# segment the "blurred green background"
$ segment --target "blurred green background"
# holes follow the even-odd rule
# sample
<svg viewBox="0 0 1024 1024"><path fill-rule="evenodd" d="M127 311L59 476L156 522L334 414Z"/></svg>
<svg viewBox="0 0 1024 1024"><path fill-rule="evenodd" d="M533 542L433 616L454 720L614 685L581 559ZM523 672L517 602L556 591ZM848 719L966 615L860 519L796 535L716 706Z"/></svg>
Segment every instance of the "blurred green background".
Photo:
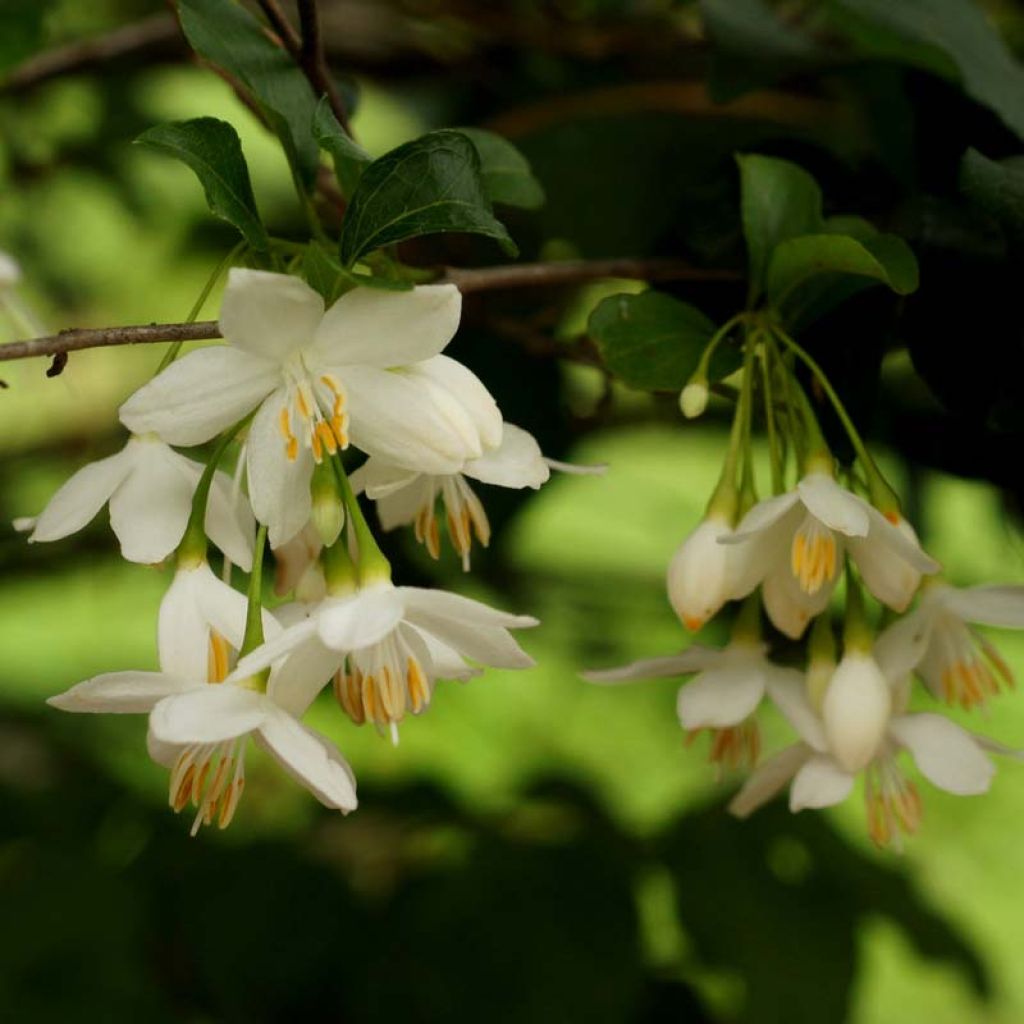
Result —
<svg viewBox="0 0 1024 1024"><path fill-rule="evenodd" d="M312 711L313 724L335 738L359 776L361 808L347 819L331 816L258 755L232 829L192 839L166 806L166 775L146 759L142 720L62 717L41 701L97 671L155 666L154 623L169 571L122 564L103 519L67 542L30 548L9 526L0 526L0 904L0 1003L8 1020L361 1021L697 1021L1015 1024L1024 1019L1019 834L1024 808L1021 765L1004 761L989 796L966 801L928 790L924 827L901 857L869 847L859 799L822 816L771 807L741 825L720 810L736 779L715 780L700 740L687 749L674 714L675 680L599 689L581 682L578 670L676 650L687 642L663 595L668 557L700 516L722 459L725 411L712 407L706 425L683 424L670 396L646 396L606 383L598 370L537 355L530 338L573 340L599 297L638 284L608 282L583 288L483 296L469 303L456 350L494 390L508 419L535 430L550 456L609 464L607 477L556 477L537 495L482 494L499 530L466 577L448 551L435 566L403 535L388 542L404 580L452 587L543 621L523 639L538 668L440 685L428 714L403 724L398 747L343 718L326 694ZM671 255L720 269L741 266L731 152L755 147L806 161L836 205L906 231L922 256L924 289L907 307L869 294L818 333L829 333L831 369L904 488L924 541L957 583L1024 580L1024 554L1015 511L1020 483L1018 335L979 328L967 360L941 286L959 273L1008 304L1006 281L1020 270L1013 243L963 209L955 163L967 143L1012 156L1020 141L963 83L893 49L800 58L763 31L754 48L706 30L719 4L593 2L437 3L322 3L333 63L359 93L354 133L375 156L437 124L481 124L506 132L529 155L550 199L544 211L507 218L528 258ZM15 73L0 96L0 249L16 255L26 275L18 296L42 329L183 319L232 239L185 168L130 146L131 137L158 121L213 114L237 126L265 219L279 236L302 232L283 156L221 79L190 63L166 27L133 52L19 83L17 67L35 52L164 15L143 0L38 4L3 0L0 58ZM159 363L162 346L75 353L61 376L47 380L43 360L1 365L0 517L34 514L75 467L120 447L115 408ZM487 243L457 239L408 247L411 262L497 262ZM1012 745L1024 738L1024 706L1010 693L973 725ZM726 67L750 79L739 106L718 108L703 83ZM770 16L817 31L816 4L740 5L733 12ZM739 285L695 283L672 289L714 311L731 308ZM1019 12L987 7L1010 46L1024 39ZM1024 637L997 637L1009 664L1024 671ZM27 334L10 311L0 311L0 341ZM975 293L975 327L999 314L984 292ZM782 723L768 721L770 744L788 742ZM216 290L200 316L216 317Z"/></svg>

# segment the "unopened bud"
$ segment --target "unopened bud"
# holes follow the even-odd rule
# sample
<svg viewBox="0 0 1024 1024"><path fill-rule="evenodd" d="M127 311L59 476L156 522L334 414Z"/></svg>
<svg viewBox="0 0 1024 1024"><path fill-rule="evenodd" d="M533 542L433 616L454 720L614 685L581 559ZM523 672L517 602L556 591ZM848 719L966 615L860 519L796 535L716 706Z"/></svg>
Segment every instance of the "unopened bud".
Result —
<svg viewBox="0 0 1024 1024"><path fill-rule="evenodd" d="M892 710L890 687L870 654L854 651L846 654L833 675L824 697L822 711L823 723L830 750L842 768L852 773L862 770L872 759L881 745Z"/></svg>
<svg viewBox="0 0 1024 1024"><path fill-rule="evenodd" d="M699 417L706 409L709 393L705 380L692 380L682 389L679 402L682 413L688 419Z"/></svg>
<svg viewBox="0 0 1024 1024"><path fill-rule="evenodd" d="M328 548L333 545L339 536L345 522L345 507L339 494L333 472L329 464L325 462L317 467L314 473L311 490L312 505L311 519L323 545Z"/></svg>

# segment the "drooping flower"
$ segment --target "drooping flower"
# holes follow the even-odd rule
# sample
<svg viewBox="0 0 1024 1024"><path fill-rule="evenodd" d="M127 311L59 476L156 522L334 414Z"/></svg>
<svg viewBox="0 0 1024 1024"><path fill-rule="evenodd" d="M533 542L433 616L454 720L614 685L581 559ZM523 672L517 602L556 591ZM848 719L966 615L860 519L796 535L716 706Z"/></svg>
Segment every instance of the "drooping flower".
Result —
<svg viewBox="0 0 1024 1024"><path fill-rule="evenodd" d="M824 609L839 578L844 552L849 553L870 592L899 612L908 606L922 574L938 572L939 565L922 551L908 524L895 525L873 506L840 486L829 473L818 470L807 473L792 491L759 502L744 517L731 535L724 537L719 543L741 547L751 588L762 581L766 609L775 626L792 638L799 638L812 618Z"/></svg>
<svg viewBox="0 0 1024 1024"><path fill-rule="evenodd" d="M778 683L771 691L772 698L802 739L770 758L753 773L730 804L730 811L741 818L749 815L791 782L789 809L822 808L843 802L850 793L859 773L864 772L868 833L877 845L900 844L902 833L911 834L919 828L923 804L915 784L907 778L898 762L899 753L908 751L922 775L938 788L961 796L986 792L995 769L986 751L1015 755L1012 751L986 738L973 735L942 716L930 713L906 713L908 689L902 680L892 687L890 711L871 757L858 768L853 768L848 749L839 754L832 745L828 720L809 703L803 681L795 677Z"/></svg>
<svg viewBox="0 0 1024 1024"><path fill-rule="evenodd" d="M427 708L437 679L467 679L478 673L470 662L502 668L527 668L534 662L518 645L508 630L538 625L533 617L507 614L476 601L444 591L398 586L379 581L347 596L328 597L307 616L240 661L235 674L249 675L282 658L290 670L298 660L309 685L317 689L333 676L335 693L341 706L358 725L368 720L380 727L397 725L407 713L417 714Z"/></svg>
<svg viewBox="0 0 1024 1024"><path fill-rule="evenodd" d="M315 463L351 442L366 452L433 473L455 472L469 458L501 442L501 415L483 386L467 369L439 354L458 328L462 296L452 285L421 286L403 293L356 287L325 312L322 298L297 277L232 268L218 323L228 344L200 349L178 360L129 398L120 409L121 421L135 432L153 431L169 444L192 445L208 440L256 409L247 440L247 466L250 496L257 519L268 525L271 546L278 547L299 532L311 516L310 483Z"/></svg>
<svg viewBox="0 0 1024 1024"><path fill-rule="evenodd" d="M82 467L65 482L35 520L29 542L54 542L82 529L109 501L111 526L120 543L122 556L133 562L155 564L170 556L182 539L191 509L193 497L204 467L167 446L154 435L133 436L119 453ZM247 572L251 567L255 525L247 502L236 493L230 477L218 470L213 477L204 523L208 536L232 561Z"/></svg>
<svg viewBox="0 0 1024 1024"><path fill-rule="evenodd" d="M179 571L161 607L158 634L160 672L127 671L105 674L86 680L48 701L53 707L72 712L150 714L148 747L153 758L170 769L169 803L178 812L191 802L197 809L191 833L215 821L224 829L233 817L245 784L245 745L248 735L270 752L286 771L327 806L347 813L356 807L355 780L343 757L330 742L298 720L315 695L297 663L293 673L284 666L273 666L265 687L255 678L228 679L233 651L241 645L246 611L246 599L214 577L205 564ZM265 628L274 625L270 616L264 615Z"/></svg>
<svg viewBox="0 0 1024 1024"><path fill-rule="evenodd" d="M676 655L642 660L617 668L583 673L583 677L592 683L611 684L655 678L695 674L694 678L680 688L677 700L677 712L681 724L692 736L705 729L712 734L710 760L733 768L744 762L753 766L760 754L760 732L752 717L764 696L777 682L800 674L773 664L765 655L765 645L747 640L734 640L726 648L718 649L694 645Z"/></svg>
<svg viewBox="0 0 1024 1024"><path fill-rule="evenodd" d="M487 484L516 489L528 487L538 489L549 479L552 468L571 473L587 474L604 473L605 466L578 466L544 458L535 438L522 428L505 422L500 445L478 457L467 459L459 472L445 475L423 473L373 456L352 475L351 482L356 494L365 492L375 502L382 527L387 530L410 524L414 525L416 539L425 546L434 559L440 557L441 535L436 512L439 497L444 506L447 531L453 547L462 559L464 569L468 569L474 534L481 546L487 547L490 539L490 524L483 505L467 480L471 478Z"/></svg>
<svg viewBox="0 0 1024 1024"><path fill-rule="evenodd" d="M1013 673L994 645L975 628L974 624L1017 629L1024 628L1024 586L994 585L958 588L941 583L925 587L919 607L881 633L877 644L886 657L899 663L905 673L916 670L932 694L939 699L968 709L982 704L1002 688L1014 686Z"/></svg>

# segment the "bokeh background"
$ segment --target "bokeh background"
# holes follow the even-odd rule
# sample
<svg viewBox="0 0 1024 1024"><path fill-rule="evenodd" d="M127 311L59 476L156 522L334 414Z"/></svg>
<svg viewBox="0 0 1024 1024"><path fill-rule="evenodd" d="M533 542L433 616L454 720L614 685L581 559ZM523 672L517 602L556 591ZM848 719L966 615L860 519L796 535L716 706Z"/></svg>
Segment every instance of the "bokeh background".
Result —
<svg viewBox="0 0 1024 1024"><path fill-rule="evenodd" d="M257 755L232 829L193 838L166 806L166 776L145 758L143 721L59 715L43 699L98 671L155 666L154 619L170 570L122 564L103 516L79 536L43 548L0 525L0 1001L6 1019L22 1021L688 1021L1015 1024L1024 1019L1022 860L1024 765L1004 761L988 796L966 801L928 790L925 825L900 856L869 845L858 798L829 813L792 816L779 804L740 825L720 809L737 780L715 778L700 740L687 749L674 714L675 681L590 688L578 670L676 650L688 642L664 598L663 571L674 548L699 518L723 456L725 410L713 406L702 424L683 424L672 397L630 392L571 359L595 302L635 281L474 296L454 349L496 393L507 419L533 429L551 457L609 464L607 477L556 476L539 494L485 493L497 537L464 577L450 552L434 565L406 535L388 541L403 580L447 586L543 620L524 640L538 667L439 687L429 714L404 724L398 747L343 718L325 694L311 715L347 754L359 777L361 808L345 820L328 813ZM900 483L924 541L957 584L1024 580L1017 512L1021 481L1019 242L958 193L957 161L969 145L996 159L1020 151L1008 87L1024 77L1013 61L985 96L935 39L921 43L870 17L871 3L671 3L666 0L322 0L329 53L356 104L355 134L375 156L433 127L477 123L506 134L528 155L549 199L539 212L501 211L528 258L647 256L691 259L696 279L662 287L719 315L743 303L742 282L698 272L742 269L733 152L756 150L800 160L821 180L830 212L858 212L908 236L922 260L922 291L905 302L868 291L808 337ZM0 187L0 245L24 266L20 318L0 308L0 341L62 328L182 320L234 238L208 211L187 169L131 145L132 138L156 122L213 114L238 128L265 220L277 236L302 238L283 155L219 77L191 62L164 7L144 0L0 0ZM35 513L75 467L121 447L115 407L157 367L162 346L74 353L62 375L48 380L45 361L0 364L0 521ZM481 265L501 258L486 242L447 238L407 246L410 263ZM124 52L89 55L56 75L32 55L129 26ZM1024 745L1024 703L1011 692L977 725L1008 744ZM983 5L998 49L1024 46L1024 17L1013 3ZM996 638L1010 665L1024 671L1024 637ZM915 0L942 21L958 2ZM769 719L769 742L786 743L785 728ZM216 317L216 291L201 316Z"/></svg>

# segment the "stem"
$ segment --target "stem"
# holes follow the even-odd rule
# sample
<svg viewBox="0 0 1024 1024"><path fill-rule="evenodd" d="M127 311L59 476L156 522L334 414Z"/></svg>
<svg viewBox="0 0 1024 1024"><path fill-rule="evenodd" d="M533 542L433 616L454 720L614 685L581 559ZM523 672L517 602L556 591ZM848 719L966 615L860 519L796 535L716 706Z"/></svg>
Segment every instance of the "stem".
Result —
<svg viewBox="0 0 1024 1024"><path fill-rule="evenodd" d="M743 462L740 484L740 504L744 512L757 501L756 484L753 474L753 462L751 450L751 440L753 405L753 364L755 352L754 334L749 333L745 343L744 368L743 416L743 438L742 442Z"/></svg>
<svg viewBox="0 0 1024 1024"><path fill-rule="evenodd" d="M381 551L367 522L349 481L339 454L332 459L338 478L340 491L347 510L347 524L349 529L353 531L357 547L360 584L391 579L391 565Z"/></svg>
<svg viewBox="0 0 1024 1024"><path fill-rule="evenodd" d="M245 632L239 656L243 657L264 643L264 637L262 619L262 573L267 532L267 527L261 523L258 529L254 547L252 572L250 576L247 595L248 599Z"/></svg>
<svg viewBox="0 0 1024 1024"><path fill-rule="evenodd" d="M872 647L873 635L867 619L862 588L852 572L852 566L848 564L846 575L846 608L844 626L844 653L853 650L869 653Z"/></svg>
<svg viewBox="0 0 1024 1024"><path fill-rule="evenodd" d="M247 243L243 241L238 243L221 259L208 279L185 321L190 324L195 322L202 308L220 277L228 265L236 259L246 248ZM184 341L180 339L172 344L165 354L155 373L160 373L176 359Z"/></svg>
<svg viewBox="0 0 1024 1024"><path fill-rule="evenodd" d="M783 480L783 469L775 420L771 379L771 369L769 365L770 352L767 339L761 341L760 360L762 375L762 386L767 437L768 438L772 486L773 494L780 494L784 491Z"/></svg>
<svg viewBox="0 0 1024 1024"><path fill-rule="evenodd" d="M713 335L705 347L696 370L690 380L697 380L706 381L711 359L719 344L726 338L733 328L745 318L746 314L740 313L727 320Z"/></svg>

